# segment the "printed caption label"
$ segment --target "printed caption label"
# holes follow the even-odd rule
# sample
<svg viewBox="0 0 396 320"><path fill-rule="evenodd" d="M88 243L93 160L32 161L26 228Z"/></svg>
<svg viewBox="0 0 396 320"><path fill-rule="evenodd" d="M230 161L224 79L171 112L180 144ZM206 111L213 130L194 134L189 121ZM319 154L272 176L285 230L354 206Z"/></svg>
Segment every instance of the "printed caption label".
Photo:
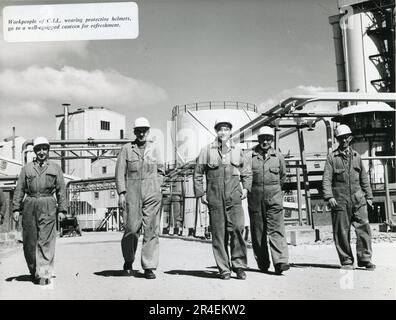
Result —
<svg viewBox="0 0 396 320"><path fill-rule="evenodd" d="M134 2L117 2L113 3L92 3L76 4L9 6L3 8L3 31L5 42L22 42L55 41L92 40L119 39L136 39L139 33L138 12L138 5Z"/></svg>

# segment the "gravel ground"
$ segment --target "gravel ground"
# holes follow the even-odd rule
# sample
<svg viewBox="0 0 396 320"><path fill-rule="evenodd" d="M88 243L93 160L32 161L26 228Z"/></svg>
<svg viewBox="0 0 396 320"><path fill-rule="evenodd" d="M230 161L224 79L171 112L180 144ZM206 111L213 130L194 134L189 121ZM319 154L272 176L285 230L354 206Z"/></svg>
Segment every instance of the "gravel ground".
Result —
<svg viewBox="0 0 396 320"><path fill-rule="evenodd" d="M176 238L160 238L160 261L156 280L147 280L143 278L140 263L140 242L134 268L140 270L136 277L123 277L121 270L123 262L120 246L121 233L117 232L87 233L81 237L69 238L58 238L55 264L56 276L50 286L42 287L33 284L29 281L27 269L20 244L13 248L0 250L0 299L37 299L50 300L61 299L80 300L91 299L98 300L131 299L148 300L152 299L163 300L187 300L191 299L228 300L305 299L310 300L333 299L381 299L396 300L396 243L373 243L373 262L377 264L377 270L372 272L361 269L350 271L340 270L334 245L320 242L289 247L291 269L280 276L275 275L272 269L267 273L258 272L254 259L252 249L248 249L248 278L244 281L236 279L234 273L231 280L225 281L218 278L210 242L188 241Z"/></svg>

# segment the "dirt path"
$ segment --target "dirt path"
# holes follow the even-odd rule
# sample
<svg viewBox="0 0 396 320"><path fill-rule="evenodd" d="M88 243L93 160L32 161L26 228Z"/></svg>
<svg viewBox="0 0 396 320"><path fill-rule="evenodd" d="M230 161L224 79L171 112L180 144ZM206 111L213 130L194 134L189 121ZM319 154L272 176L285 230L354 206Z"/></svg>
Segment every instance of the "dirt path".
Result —
<svg viewBox="0 0 396 320"><path fill-rule="evenodd" d="M348 272L338 269L338 258L333 245L321 244L311 244L295 246L289 246L291 269L282 276L258 272L254 259L252 249L248 250L249 269L247 273L247 281L237 280L234 274L230 282L218 279L210 243L164 238L160 238L160 262L156 280L147 280L142 277L139 254L133 268L140 269L139 277L123 277L120 272L123 262L120 246L121 233L115 232L107 233L84 233L82 237L70 238L58 238L55 265L56 277L50 286L42 287L35 285L28 281L27 271L21 247L0 252L0 299L144 299L174 300L179 299L234 299L238 300L287 299L396 299L396 243L373 243L374 254L373 262L377 264L377 270L373 272L358 269Z"/></svg>

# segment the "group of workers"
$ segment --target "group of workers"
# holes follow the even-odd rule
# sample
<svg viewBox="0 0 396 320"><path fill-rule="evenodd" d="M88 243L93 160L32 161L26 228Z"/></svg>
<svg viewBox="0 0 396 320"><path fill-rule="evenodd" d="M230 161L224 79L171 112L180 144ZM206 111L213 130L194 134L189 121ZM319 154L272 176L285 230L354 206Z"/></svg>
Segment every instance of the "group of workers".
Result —
<svg viewBox="0 0 396 320"><path fill-rule="evenodd" d="M214 127L217 137L213 142L202 148L197 159L194 174L194 192L209 209L213 253L219 272L219 279L229 280L233 271L237 279L246 280L247 258L247 248L243 235L245 225L242 200L247 198L253 251L259 269L266 273L270 267L269 251L275 272L281 274L289 269L287 241L285 235L282 188L286 178L285 160L281 153L273 148L274 129L266 126L259 129L257 145L247 152L230 141L232 123L226 120L217 120ZM148 139L150 124L146 118L137 118L134 124L135 141L124 145L118 155L115 173L117 192L119 196L119 208L123 211L124 232L121 242L122 253L124 260L123 269L126 275L135 275L133 268L140 232L143 226L143 238L141 252L141 263L146 279L154 279L159 260L159 238L160 210L162 198L161 188L165 177L164 163L158 146ZM13 215L16 222L22 212L24 254L33 282L43 285L49 284L53 273L56 232L56 216L62 219L66 212L65 185L62 171L58 165L48 160L50 144L46 138L40 137L34 140L33 147L36 157L32 162L24 166L20 172L13 200ZM367 204L372 205L372 194L366 173L359 154L350 147L352 133L347 125L339 125L334 133L340 146L327 157L323 178L323 193L332 211L332 221L335 246L343 269L354 269L354 260L350 244L350 226L354 226L357 236L357 265L373 271L370 225L368 221Z"/></svg>

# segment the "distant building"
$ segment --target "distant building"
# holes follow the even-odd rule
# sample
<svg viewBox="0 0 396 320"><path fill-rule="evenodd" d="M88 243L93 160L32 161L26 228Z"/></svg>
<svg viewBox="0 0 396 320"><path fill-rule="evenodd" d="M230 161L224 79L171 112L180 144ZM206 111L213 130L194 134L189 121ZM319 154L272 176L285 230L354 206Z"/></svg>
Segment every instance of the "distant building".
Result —
<svg viewBox="0 0 396 320"><path fill-rule="evenodd" d="M125 116L104 107L89 107L85 108L80 108L74 111L69 111L67 140L82 140L93 139L97 140L106 139L111 139L116 140L125 138L125 130L126 120ZM89 228L93 226L97 227L101 220L104 218L108 208L117 207L118 197L115 189L107 190L102 190L99 186L96 190L83 192L71 196L72 206L79 208L75 213L81 215L79 218L82 228ZM88 159L80 159L66 160L65 167L65 172L81 179L90 179L115 176L115 170L116 158L94 160ZM64 114L58 114L56 117L56 140L66 140L62 132L64 124ZM116 151L109 151L107 152L116 155ZM92 219L85 214L93 214ZM74 153L79 155L79 150ZM84 220L89 218L89 222Z"/></svg>
<svg viewBox="0 0 396 320"><path fill-rule="evenodd" d="M122 139L125 135L125 116L104 107L92 107L80 108L74 111L69 111L68 128L68 139L76 140L99 139ZM71 160L67 162L65 173L80 177L84 179L93 177L92 170L92 163L90 159L83 159L79 160ZM62 132L64 117L63 113L56 115L56 140L62 140Z"/></svg>
<svg viewBox="0 0 396 320"><path fill-rule="evenodd" d="M92 204L94 208L98 211L106 211L106 208L113 207L118 207L118 197L115 189L108 190L98 191L93 192ZM115 169L116 159L100 159L92 163L92 171L93 177L97 178L104 177L115 177Z"/></svg>

